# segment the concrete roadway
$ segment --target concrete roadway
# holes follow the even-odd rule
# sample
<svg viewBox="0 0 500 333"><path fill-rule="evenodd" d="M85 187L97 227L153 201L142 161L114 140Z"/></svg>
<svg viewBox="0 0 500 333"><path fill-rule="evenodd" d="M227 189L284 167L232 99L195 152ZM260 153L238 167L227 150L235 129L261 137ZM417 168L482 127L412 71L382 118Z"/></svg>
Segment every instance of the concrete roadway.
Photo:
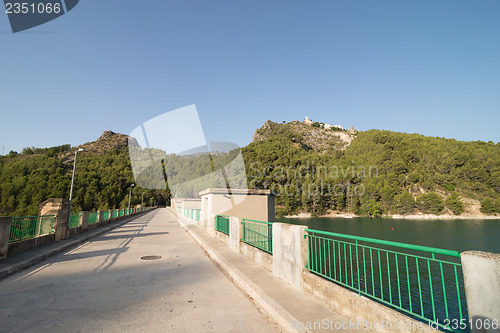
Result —
<svg viewBox="0 0 500 333"><path fill-rule="evenodd" d="M275 332L276 328L254 306L225 276L178 223L171 214L164 209L159 209L137 218L113 230L77 247L54 256L34 266L0 281L0 332L251 332ZM141 260L141 256L160 255L160 260Z"/></svg>

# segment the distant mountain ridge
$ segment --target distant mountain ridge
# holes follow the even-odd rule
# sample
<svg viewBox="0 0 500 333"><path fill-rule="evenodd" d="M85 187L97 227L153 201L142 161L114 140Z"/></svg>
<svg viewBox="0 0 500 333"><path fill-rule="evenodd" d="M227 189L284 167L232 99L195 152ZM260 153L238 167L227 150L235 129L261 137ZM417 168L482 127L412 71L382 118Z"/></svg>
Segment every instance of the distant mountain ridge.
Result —
<svg viewBox="0 0 500 333"><path fill-rule="evenodd" d="M456 216L490 214L500 214L500 144L479 141L467 142L380 130L358 131L327 128L319 123L293 121L289 123L267 122L255 131L252 143L242 149L249 187L277 190L280 186L297 185L301 191L276 197L277 215L308 213L315 215L349 212L372 216L402 214L450 214ZM16 216L37 214L38 204L49 198L68 197L75 148L84 148L84 152L78 154L77 172L75 180L74 207L81 210L106 209L126 206L129 186L134 182L128 150L128 136L105 130L97 140L74 147L64 145L48 148L27 148L21 153L12 152L5 156L0 156L0 215ZM146 190L147 198L166 202L169 191ZM355 167L376 168L378 172L373 178L351 172ZM353 196L347 189L361 185L365 191L362 196ZM137 205L142 190L134 186L131 201ZM337 174L319 175L317 167L324 167L328 170L340 170ZM320 193L304 193L307 188L317 188ZM340 192L333 194L322 190L334 187ZM306 176L298 176L292 171L301 168ZM276 172L291 167L291 175ZM220 156L224 159L225 153L212 152L212 156ZM202 153L190 157L203 157Z"/></svg>
<svg viewBox="0 0 500 333"><path fill-rule="evenodd" d="M134 183L134 179L130 163L128 147L128 136L110 131L104 131L97 140L74 147L68 145L46 148L25 148L21 154L12 152L5 156L0 156L0 216L25 216L38 214L38 204L50 198L68 198L75 152L79 148L84 148L82 152L78 153L72 206L75 211L120 208L126 208L128 204L128 197L130 185ZM165 204L169 197L169 190L145 190L136 186L132 188L131 206L141 204L143 198L146 204L159 202Z"/></svg>
<svg viewBox="0 0 500 333"><path fill-rule="evenodd" d="M300 192L276 197L277 212L282 215L308 213L319 215L348 212L370 216L427 214L461 216L477 216L487 214L500 214L500 143L476 141L466 142L449 139L381 130L358 131L327 128L321 122L314 123L307 118L304 122L295 121L280 124L268 120L263 126L255 131L252 143L243 149L248 175L249 183L263 189L281 189L297 185ZM356 168L379 170L376 177L367 177L349 172ZM359 196L349 194L348 189L354 186L363 187L364 193ZM316 171L320 168L324 170L343 170L321 175ZM293 169L305 172L305 177L295 175ZM303 192L308 189L319 189L312 195ZM328 192L333 188L339 189L338 193Z"/></svg>
<svg viewBox="0 0 500 333"><path fill-rule="evenodd" d="M85 152L96 154L98 154L115 149L119 150L128 147L128 140L129 136L124 134L116 133L110 130L105 130L97 140L80 145L74 147L74 149L83 148ZM69 150L59 156L65 164L73 163L74 159L74 150Z"/></svg>

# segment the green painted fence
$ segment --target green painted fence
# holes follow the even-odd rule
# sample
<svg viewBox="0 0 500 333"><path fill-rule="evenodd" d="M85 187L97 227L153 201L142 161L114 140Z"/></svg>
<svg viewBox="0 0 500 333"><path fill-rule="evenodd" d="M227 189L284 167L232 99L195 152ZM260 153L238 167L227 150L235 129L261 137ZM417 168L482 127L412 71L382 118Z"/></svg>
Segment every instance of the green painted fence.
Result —
<svg viewBox="0 0 500 333"><path fill-rule="evenodd" d="M89 214L88 221L88 225L93 224L98 222L99 213L97 212L90 212Z"/></svg>
<svg viewBox="0 0 500 333"><path fill-rule="evenodd" d="M272 254L272 223L270 222L259 221L246 219L242 219L242 236L241 241L260 249L268 253Z"/></svg>
<svg viewBox="0 0 500 333"><path fill-rule="evenodd" d="M462 272L459 252L363 237L306 229L309 254L307 269L316 274L422 321L436 324L444 330L445 319L466 322L468 318Z"/></svg>
<svg viewBox="0 0 500 333"><path fill-rule="evenodd" d="M47 215L43 216L38 216L16 217L12 218L12 223L10 235L9 242L13 242L28 239L34 238L45 235L50 234L55 232L54 227L56 220L54 215Z"/></svg>
<svg viewBox="0 0 500 333"><path fill-rule="evenodd" d="M79 226L81 225L81 221L82 213L80 212L76 213L71 214L70 219L70 228L74 228Z"/></svg>
<svg viewBox="0 0 500 333"><path fill-rule="evenodd" d="M12 217L12 221L11 232L9 238L9 242L14 242L34 238L45 235L50 234L55 232L55 227L56 217L53 215L47 215L43 216ZM74 228L81 225L82 212L72 213L70 217L70 228ZM111 212L109 211L103 211L103 220L108 220L112 217L114 218L118 216L119 212L115 210ZM88 224L98 223L98 212L90 212L89 217ZM130 209L131 214L142 211L142 209ZM123 214L128 210L120 210L121 214Z"/></svg>
<svg viewBox="0 0 500 333"><path fill-rule="evenodd" d="M176 208L177 213L199 222L200 221L201 209L194 209L196 208L188 209Z"/></svg>
<svg viewBox="0 0 500 333"><path fill-rule="evenodd" d="M229 217L227 216L221 215L217 215L215 219L215 229L220 232L225 233L223 234L229 235Z"/></svg>

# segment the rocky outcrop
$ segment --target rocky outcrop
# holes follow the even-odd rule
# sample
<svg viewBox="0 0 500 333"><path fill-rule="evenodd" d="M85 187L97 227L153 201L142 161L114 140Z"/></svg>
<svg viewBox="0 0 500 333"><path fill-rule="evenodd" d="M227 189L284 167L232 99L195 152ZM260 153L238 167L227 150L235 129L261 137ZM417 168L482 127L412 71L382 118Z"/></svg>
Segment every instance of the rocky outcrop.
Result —
<svg viewBox="0 0 500 333"><path fill-rule="evenodd" d="M263 126L255 131L253 138L253 142L263 141L275 137L284 137L295 143L297 143L308 149L312 149L322 153L324 153L332 149L343 150L349 145L356 136L356 135L343 131L339 131L331 128L327 129L320 127L316 127L298 121L294 121L282 124L267 120Z"/></svg>

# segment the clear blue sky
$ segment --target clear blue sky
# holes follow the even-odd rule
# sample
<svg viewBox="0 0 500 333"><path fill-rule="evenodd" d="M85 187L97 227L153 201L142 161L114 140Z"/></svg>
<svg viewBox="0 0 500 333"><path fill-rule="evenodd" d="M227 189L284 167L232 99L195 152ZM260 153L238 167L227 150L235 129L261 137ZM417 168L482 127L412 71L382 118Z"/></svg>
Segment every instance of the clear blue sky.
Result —
<svg viewBox="0 0 500 333"><path fill-rule="evenodd" d="M25 146L45 147L68 143L74 145L95 140L105 129L127 134L142 122L168 111L195 103L208 141L231 141L243 146L250 142L254 131L268 119L278 122L303 119L307 115L314 120L354 127L361 130L375 128L468 140L500 141L500 0L466 1L460 0L400 1L346 0L305 1L181 0L175 1L81 0L78 6L60 18L31 30L12 35L6 14L0 13L1 64L0 97L1 122L0 149L20 151Z"/></svg>

